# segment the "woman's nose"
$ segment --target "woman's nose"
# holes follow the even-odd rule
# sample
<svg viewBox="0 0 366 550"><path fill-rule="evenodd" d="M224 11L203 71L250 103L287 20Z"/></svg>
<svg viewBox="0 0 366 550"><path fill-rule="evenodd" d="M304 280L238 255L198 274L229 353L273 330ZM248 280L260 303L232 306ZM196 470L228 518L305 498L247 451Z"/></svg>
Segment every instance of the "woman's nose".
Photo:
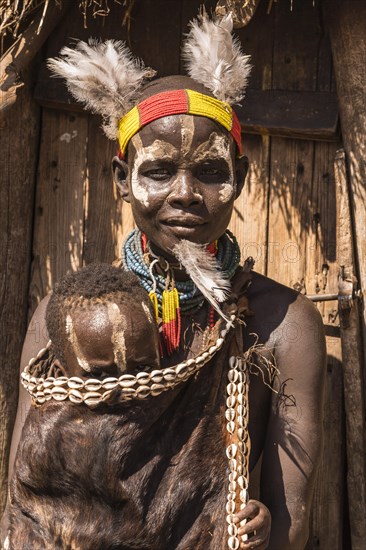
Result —
<svg viewBox="0 0 366 550"><path fill-rule="evenodd" d="M202 196L196 181L192 174L183 171L177 173L176 177L173 183L168 197L168 201L171 206L178 207L187 207L202 204L203 200Z"/></svg>

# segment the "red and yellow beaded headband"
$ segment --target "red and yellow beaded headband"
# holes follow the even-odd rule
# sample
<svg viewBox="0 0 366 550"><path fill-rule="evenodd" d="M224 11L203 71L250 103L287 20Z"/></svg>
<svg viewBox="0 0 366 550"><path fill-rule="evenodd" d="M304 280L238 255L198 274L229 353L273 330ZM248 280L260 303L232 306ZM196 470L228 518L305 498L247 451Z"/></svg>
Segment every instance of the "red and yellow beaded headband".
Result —
<svg viewBox="0 0 366 550"><path fill-rule="evenodd" d="M207 117L217 122L229 132L230 132L237 145L239 156L242 156L241 127L237 115L229 104L199 92L187 89L162 92L154 95L142 101L121 118L119 122L119 157L124 159L128 143L133 136L143 127L153 121L163 117L178 114L188 114Z"/></svg>

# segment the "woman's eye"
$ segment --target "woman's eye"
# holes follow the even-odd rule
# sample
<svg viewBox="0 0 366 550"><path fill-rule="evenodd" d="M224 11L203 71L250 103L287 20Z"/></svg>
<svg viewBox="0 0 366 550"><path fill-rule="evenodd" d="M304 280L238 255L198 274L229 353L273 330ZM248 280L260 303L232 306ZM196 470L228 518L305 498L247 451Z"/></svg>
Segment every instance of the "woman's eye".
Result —
<svg viewBox="0 0 366 550"><path fill-rule="evenodd" d="M154 180L159 181L165 180L170 178L170 174L169 170L161 168L157 169L149 170L143 174L144 176Z"/></svg>
<svg viewBox="0 0 366 550"><path fill-rule="evenodd" d="M217 175L221 172L217 169L211 168L206 168L202 170L201 169L201 174L206 175Z"/></svg>
<svg viewBox="0 0 366 550"><path fill-rule="evenodd" d="M228 173L224 170L219 167L209 166L204 166L199 169L198 174L199 179L210 182L222 182L226 181L228 177Z"/></svg>

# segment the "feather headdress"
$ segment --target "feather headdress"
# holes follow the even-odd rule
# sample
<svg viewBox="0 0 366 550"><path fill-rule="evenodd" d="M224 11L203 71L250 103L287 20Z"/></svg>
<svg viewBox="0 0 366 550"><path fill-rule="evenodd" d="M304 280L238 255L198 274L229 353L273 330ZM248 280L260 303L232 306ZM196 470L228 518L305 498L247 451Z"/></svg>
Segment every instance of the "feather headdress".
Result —
<svg viewBox="0 0 366 550"><path fill-rule="evenodd" d="M78 101L84 103L86 109L103 116L103 130L110 139L118 139L118 120L135 105L139 98L139 90L145 79L152 77L157 73L150 68L146 68L141 60L134 58L130 51L123 42L111 40L105 42L89 39L88 43L78 41L74 49L65 46L60 52L61 58L48 59L48 66L55 76L64 77L70 92Z"/></svg>
<svg viewBox="0 0 366 550"><path fill-rule="evenodd" d="M183 239L173 246L173 254L182 265L193 282L218 313L222 317L227 321L228 320L222 311L219 304L227 299L230 291L230 280L225 277L216 259L211 253L207 251L207 245L197 244L187 240Z"/></svg>
<svg viewBox="0 0 366 550"><path fill-rule="evenodd" d="M118 139L118 122L139 102L141 87L145 80L152 78L156 73L153 69L145 67L142 61L134 57L123 42L114 40L102 42L90 38L88 43L78 41L74 48L64 47L59 58L49 59L47 64L55 76L64 77L71 94L89 110L102 115L104 132L111 139ZM186 63L189 76L203 85L213 93L214 97L231 105L243 99L250 69L249 57L241 52L240 43L232 34L233 24L231 15L211 20L204 10L197 18L191 22L191 29L185 40L182 55Z"/></svg>
<svg viewBox="0 0 366 550"><path fill-rule="evenodd" d="M204 9L199 16L190 23L190 30L183 45L182 56L186 64L189 76L209 89L217 99L224 101L232 105L239 102L243 99L251 66L249 62L250 56L242 54L239 40L232 35L233 21L230 14L222 18L210 19Z"/></svg>

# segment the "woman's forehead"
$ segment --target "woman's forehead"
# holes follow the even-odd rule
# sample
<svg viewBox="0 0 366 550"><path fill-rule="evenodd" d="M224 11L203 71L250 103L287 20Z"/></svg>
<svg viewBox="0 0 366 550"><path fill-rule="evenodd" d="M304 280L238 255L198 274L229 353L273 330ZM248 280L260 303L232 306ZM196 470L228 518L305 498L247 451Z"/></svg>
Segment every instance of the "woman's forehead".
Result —
<svg viewBox="0 0 366 550"><path fill-rule="evenodd" d="M142 148L151 147L157 140L161 143L170 144L176 149L184 153L188 153L199 149L211 148L218 140L228 148L234 151L235 147L233 140L229 133L220 125L214 121L205 117L182 114L183 115L174 115L161 118L152 122L143 128L132 139L129 146L129 155L135 153Z"/></svg>

